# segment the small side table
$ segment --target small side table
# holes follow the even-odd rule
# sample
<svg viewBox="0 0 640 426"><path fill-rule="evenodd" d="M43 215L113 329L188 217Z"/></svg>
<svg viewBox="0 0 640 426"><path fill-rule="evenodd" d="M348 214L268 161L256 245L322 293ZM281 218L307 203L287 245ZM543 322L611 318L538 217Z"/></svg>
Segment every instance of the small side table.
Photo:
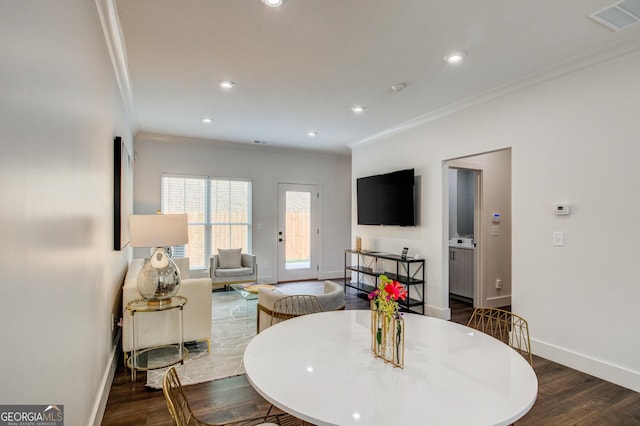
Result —
<svg viewBox="0 0 640 426"><path fill-rule="evenodd" d="M127 361L127 365L131 370L132 385L135 389L136 373L139 370L145 371L168 367L179 363L183 364L188 355L188 349L184 346L183 327L183 310L188 300L182 296L175 296L165 302L155 304L143 299L134 300L128 303L126 308L130 313L131 317L132 337L132 348L131 355ZM136 313L145 313L171 310L178 309L179 331L179 340L178 344L165 345L142 349L138 349L137 334L138 334L136 317ZM154 354L159 356L161 353L165 361L155 364L149 363Z"/></svg>

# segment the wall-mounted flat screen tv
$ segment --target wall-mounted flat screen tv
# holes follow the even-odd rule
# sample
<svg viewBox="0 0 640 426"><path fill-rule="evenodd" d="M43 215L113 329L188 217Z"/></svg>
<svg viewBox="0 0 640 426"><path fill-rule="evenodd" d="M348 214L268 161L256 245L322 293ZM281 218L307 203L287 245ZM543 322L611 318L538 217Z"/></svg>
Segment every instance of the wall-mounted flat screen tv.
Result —
<svg viewBox="0 0 640 426"><path fill-rule="evenodd" d="M357 209L358 225L382 225L415 226L415 182L414 169L407 169L390 173L358 178L357 183Z"/></svg>

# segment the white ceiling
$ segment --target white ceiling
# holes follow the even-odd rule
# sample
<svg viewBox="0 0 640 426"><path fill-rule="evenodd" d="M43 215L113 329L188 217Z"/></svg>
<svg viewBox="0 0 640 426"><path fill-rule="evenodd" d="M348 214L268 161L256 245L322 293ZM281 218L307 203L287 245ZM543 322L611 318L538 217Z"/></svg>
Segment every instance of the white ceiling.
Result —
<svg viewBox="0 0 640 426"><path fill-rule="evenodd" d="M541 79L557 74L626 45L635 44L640 37L640 24L615 32L588 18L589 14L615 3L609 0L549 0L527 1L487 0L286 0L281 8L266 7L260 0L116 0L126 58L137 132L247 143L262 141L270 145L349 153L348 145L373 138ZM468 51L465 63L455 66L443 62L443 56L454 49ZM221 90L216 82L227 79L238 84L232 91ZM367 106L364 113L356 116L350 108L358 104ZM407 83L402 92L391 91L392 84ZM319 132L315 139L306 136L310 129ZM203 125L201 118L207 116L215 121Z"/></svg>

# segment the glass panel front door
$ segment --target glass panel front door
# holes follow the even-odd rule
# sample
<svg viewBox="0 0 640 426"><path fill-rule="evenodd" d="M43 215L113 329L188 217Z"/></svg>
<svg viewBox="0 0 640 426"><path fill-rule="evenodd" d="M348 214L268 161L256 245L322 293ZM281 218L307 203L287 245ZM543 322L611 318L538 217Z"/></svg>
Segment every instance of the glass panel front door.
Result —
<svg viewBox="0 0 640 426"><path fill-rule="evenodd" d="M317 185L287 184L278 184L278 281L286 281L314 279L318 276L315 257L318 230L315 218L316 214L318 193Z"/></svg>

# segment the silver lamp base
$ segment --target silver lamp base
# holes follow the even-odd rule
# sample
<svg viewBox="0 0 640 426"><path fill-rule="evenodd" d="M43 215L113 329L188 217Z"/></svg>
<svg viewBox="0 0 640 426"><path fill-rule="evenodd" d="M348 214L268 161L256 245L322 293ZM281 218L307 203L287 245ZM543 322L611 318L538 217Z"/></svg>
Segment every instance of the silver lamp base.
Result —
<svg viewBox="0 0 640 426"><path fill-rule="evenodd" d="M147 300L149 304L161 304L167 301L178 292L181 280L180 273L178 268L171 258L166 252L163 247L157 247L149 259L145 259L145 262L137 278L137 285L140 295Z"/></svg>

